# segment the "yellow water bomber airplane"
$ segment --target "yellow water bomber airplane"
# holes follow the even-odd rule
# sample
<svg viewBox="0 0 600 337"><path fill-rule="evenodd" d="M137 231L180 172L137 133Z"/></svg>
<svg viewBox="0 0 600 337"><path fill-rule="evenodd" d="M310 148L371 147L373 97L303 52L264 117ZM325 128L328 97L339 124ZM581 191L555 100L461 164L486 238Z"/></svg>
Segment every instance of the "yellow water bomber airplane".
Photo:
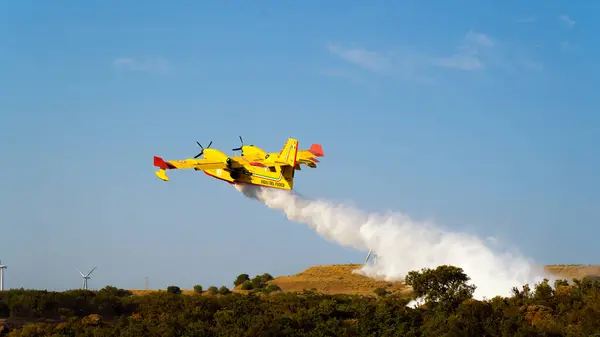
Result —
<svg viewBox="0 0 600 337"><path fill-rule="evenodd" d="M324 153L321 144L312 144L308 150L298 150L298 140L289 138L280 152L268 153L262 149L253 145L244 145L240 135L241 146L231 151L241 151L241 156L229 156L219 150L210 148L212 140L205 149L198 141L197 143L202 150L195 157L181 160L170 160L166 161L154 155L154 165L160 169L156 172L157 177L165 181L169 180L166 174L166 169L193 169L197 171L201 171L210 176L234 184L243 183L289 190L293 190L295 170L301 170L301 164L315 169L319 161L316 157L323 157ZM197 158L203 155L203 158Z"/></svg>

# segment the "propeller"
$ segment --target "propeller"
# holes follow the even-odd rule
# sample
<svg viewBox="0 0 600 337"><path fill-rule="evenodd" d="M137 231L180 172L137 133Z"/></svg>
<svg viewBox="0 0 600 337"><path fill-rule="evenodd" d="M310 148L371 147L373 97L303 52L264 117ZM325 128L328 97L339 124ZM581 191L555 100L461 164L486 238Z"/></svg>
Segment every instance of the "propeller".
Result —
<svg viewBox="0 0 600 337"><path fill-rule="evenodd" d="M232 149L232 151L242 151L243 144L244 146L243 140L241 136L239 136L240 140L242 145L240 147Z"/></svg>
<svg viewBox="0 0 600 337"><path fill-rule="evenodd" d="M195 158L197 158L202 155L205 148L201 145L198 141L196 143L200 146L202 150L201 150L199 154L194 157ZM212 142L211 140L209 144L206 148L210 148L210 147L212 143Z"/></svg>

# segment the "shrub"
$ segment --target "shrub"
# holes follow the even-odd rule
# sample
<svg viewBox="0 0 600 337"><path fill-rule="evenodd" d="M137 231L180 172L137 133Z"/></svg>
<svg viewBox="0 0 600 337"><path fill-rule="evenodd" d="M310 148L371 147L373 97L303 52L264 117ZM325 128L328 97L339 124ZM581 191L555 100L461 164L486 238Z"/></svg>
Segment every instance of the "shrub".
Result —
<svg viewBox="0 0 600 337"><path fill-rule="evenodd" d="M388 293L388 291L386 289L382 288L376 288L374 291L374 293L378 296L382 297L387 295Z"/></svg>
<svg viewBox="0 0 600 337"><path fill-rule="evenodd" d="M194 292L199 294L202 293L203 289L201 285L195 285L194 288Z"/></svg>
<svg viewBox="0 0 600 337"><path fill-rule="evenodd" d="M244 273L239 275L238 275L235 281L234 282L234 286L236 287L239 285L244 283L245 281L250 280L249 275Z"/></svg>
<svg viewBox="0 0 600 337"><path fill-rule="evenodd" d="M181 294L182 292L180 288L181 287L175 286L169 286L167 287L167 291L168 293L177 294Z"/></svg>
<svg viewBox="0 0 600 337"><path fill-rule="evenodd" d="M258 289L263 288L266 284L263 280L261 276L257 276L251 280L253 288L254 289Z"/></svg>
<svg viewBox="0 0 600 337"><path fill-rule="evenodd" d="M273 276L268 273L265 273L261 275L260 276L263 281L263 282L267 282L272 280L274 279Z"/></svg>
<svg viewBox="0 0 600 337"><path fill-rule="evenodd" d="M251 281L249 280L245 280L247 281L243 282L242 286L242 290L251 290L253 289L253 285Z"/></svg>
<svg viewBox="0 0 600 337"><path fill-rule="evenodd" d="M265 291L269 293L275 291L280 291L281 289L278 285L274 284L269 284L265 287Z"/></svg>
<svg viewBox="0 0 600 337"><path fill-rule="evenodd" d="M460 303L471 298L477 286L468 284L469 278L464 272L462 268L449 265L442 265L434 269L424 268L420 271L410 271L405 279L406 284L412 287L414 295L418 298L424 298L427 304L442 304L442 307L449 310L457 308Z"/></svg>

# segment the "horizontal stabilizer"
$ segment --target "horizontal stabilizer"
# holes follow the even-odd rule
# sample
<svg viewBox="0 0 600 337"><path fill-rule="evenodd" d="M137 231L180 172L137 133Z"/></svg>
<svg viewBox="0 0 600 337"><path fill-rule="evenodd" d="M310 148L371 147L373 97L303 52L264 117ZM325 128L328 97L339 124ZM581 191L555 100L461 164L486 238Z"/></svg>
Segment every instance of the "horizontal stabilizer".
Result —
<svg viewBox="0 0 600 337"><path fill-rule="evenodd" d="M310 152L317 157L324 157L324 154L322 146L319 144L312 144L308 151Z"/></svg>
<svg viewBox="0 0 600 337"><path fill-rule="evenodd" d="M164 181L169 181L169 179L164 168L163 170L162 168L155 172L155 173L157 177Z"/></svg>

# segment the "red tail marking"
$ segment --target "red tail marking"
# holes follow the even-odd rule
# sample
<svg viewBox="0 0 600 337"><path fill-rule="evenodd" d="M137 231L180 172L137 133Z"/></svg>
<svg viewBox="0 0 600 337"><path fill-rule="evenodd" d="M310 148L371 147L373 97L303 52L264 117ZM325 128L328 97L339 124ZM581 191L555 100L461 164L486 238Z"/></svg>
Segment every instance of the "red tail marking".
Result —
<svg viewBox="0 0 600 337"><path fill-rule="evenodd" d="M263 164L258 162L251 162L249 164L252 166L261 167L265 167L267 166Z"/></svg>
<svg viewBox="0 0 600 337"><path fill-rule="evenodd" d="M160 157L154 156L154 166L156 166L162 169L173 169L176 167L171 164L166 162Z"/></svg>
<svg viewBox="0 0 600 337"><path fill-rule="evenodd" d="M157 156L154 156L154 166L156 166L162 169L167 169L168 167L167 163L161 158Z"/></svg>
<svg viewBox="0 0 600 337"><path fill-rule="evenodd" d="M318 157L323 157L324 155L323 149L321 145L319 144L312 144L309 150L308 151L312 153L314 155Z"/></svg>
<svg viewBox="0 0 600 337"><path fill-rule="evenodd" d="M317 158L313 157L314 158L310 158L313 162L318 163L319 163L319 160Z"/></svg>

